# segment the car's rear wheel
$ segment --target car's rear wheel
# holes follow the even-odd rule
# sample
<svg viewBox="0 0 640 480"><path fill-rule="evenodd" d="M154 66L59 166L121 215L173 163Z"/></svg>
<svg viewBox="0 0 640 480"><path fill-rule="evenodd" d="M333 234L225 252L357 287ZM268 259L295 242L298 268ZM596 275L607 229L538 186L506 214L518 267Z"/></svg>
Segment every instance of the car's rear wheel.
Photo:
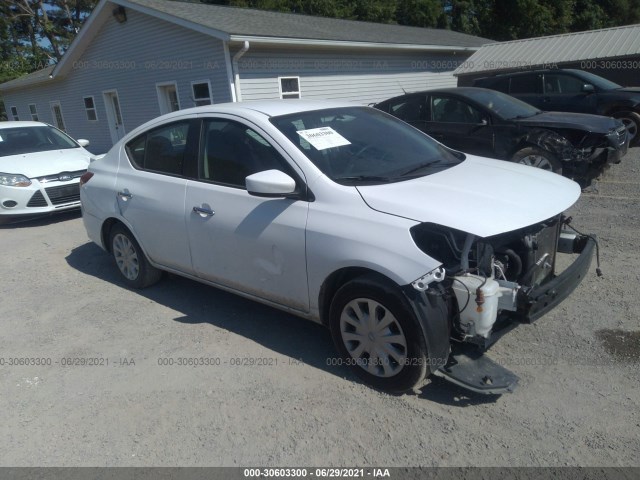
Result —
<svg viewBox="0 0 640 480"><path fill-rule="evenodd" d="M613 115L617 119L621 120L626 127L630 146L637 146L640 142L640 137L639 133L640 125L640 115L634 112L620 112Z"/></svg>
<svg viewBox="0 0 640 480"><path fill-rule="evenodd" d="M330 312L330 324L333 340L344 364L348 364L358 376L371 385L382 390L400 392L413 388L422 382L428 373L426 342L421 328L415 316L398 287L374 275L367 275L350 281L338 290L332 302Z"/></svg>
<svg viewBox="0 0 640 480"><path fill-rule="evenodd" d="M126 284L133 288L144 288L158 282L162 276L162 272L150 264L135 238L122 224L117 224L111 229L110 236L110 241L111 253L122 276Z"/></svg>
<svg viewBox="0 0 640 480"><path fill-rule="evenodd" d="M513 162L541 169L560 174L562 174L562 166L560 161L553 154L538 147L527 147L516 152L512 158Z"/></svg>

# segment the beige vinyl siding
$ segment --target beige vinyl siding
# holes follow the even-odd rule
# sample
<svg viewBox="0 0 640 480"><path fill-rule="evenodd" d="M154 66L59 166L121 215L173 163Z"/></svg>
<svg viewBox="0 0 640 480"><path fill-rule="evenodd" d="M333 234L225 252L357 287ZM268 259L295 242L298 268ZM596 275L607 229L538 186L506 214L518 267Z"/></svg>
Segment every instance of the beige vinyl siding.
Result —
<svg viewBox="0 0 640 480"><path fill-rule="evenodd" d="M466 57L458 55L431 53L416 53L412 54L380 52L329 50L325 51L294 49L288 51L253 48L249 50L238 62L243 100L279 99L280 95L278 77L299 77L301 99L340 99L366 104L380 101L407 92L435 88L456 86L456 80L451 73Z"/></svg>
<svg viewBox="0 0 640 480"><path fill-rule="evenodd" d="M160 115L160 111L156 83L176 81L179 102L182 109L195 106L190 82L205 80L210 82L213 103L232 101L226 69L223 46L221 40L127 9L127 22L120 24L110 17L78 61L73 63L72 70L67 77L23 89L4 92L5 104L18 106L19 110L28 112L28 104L47 105L53 100L59 100L64 117L67 132L74 138L87 138L91 143L89 150L95 153L105 153L112 145L103 93L107 90L117 90L125 131L129 132L143 123ZM83 98L93 96L98 121L88 121ZM42 109L38 111L40 121L53 123L50 108Z"/></svg>

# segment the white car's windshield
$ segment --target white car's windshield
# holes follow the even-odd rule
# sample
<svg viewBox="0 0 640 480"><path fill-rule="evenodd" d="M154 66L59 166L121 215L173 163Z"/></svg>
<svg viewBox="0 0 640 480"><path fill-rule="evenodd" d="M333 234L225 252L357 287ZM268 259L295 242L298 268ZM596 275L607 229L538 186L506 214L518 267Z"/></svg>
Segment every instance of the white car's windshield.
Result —
<svg viewBox="0 0 640 480"><path fill-rule="evenodd" d="M79 148L79 145L69 137L51 126L41 125L43 126L16 127L0 129L0 157L14 155L54 150L64 149Z"/></svg>
<svg viewBox="0 0 640 480"><path fill-rule="evenodd" d="M303 112L272 118L271 122L329 178L341 184L387 183L431 174L456 165L464 159L462 153L458 156L426 135L392 116L371 108L363 107L345 107Z"/></svg>

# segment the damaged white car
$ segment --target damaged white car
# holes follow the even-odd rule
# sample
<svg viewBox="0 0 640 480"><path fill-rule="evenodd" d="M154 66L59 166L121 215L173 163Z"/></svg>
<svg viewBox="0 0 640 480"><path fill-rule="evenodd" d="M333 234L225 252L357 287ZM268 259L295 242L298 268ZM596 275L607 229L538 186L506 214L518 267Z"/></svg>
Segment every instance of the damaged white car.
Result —
<svg viewBox="0 0 640 480"><path fill-rule="evenodd" d="M341 102L290 101L214 105L175 112L143 125L116 144L105 157L92 163L80 182L83 217L89 237L113 256L126 284L138 288L154 284L165 270L227 290L329 326L340 356L335 363L349 366L370 385L390 391L410 390L433 373L478 392L499 393L513 389L518 378L482 354L509 326L538 319L568 296L589 271L596 239L570 231L562 212L577 200L581 190L575 182L540 169L467 155L448 149L423 133L385 113ZM578 254L571 265L557 276L555 268L557 254Z"/></svg>

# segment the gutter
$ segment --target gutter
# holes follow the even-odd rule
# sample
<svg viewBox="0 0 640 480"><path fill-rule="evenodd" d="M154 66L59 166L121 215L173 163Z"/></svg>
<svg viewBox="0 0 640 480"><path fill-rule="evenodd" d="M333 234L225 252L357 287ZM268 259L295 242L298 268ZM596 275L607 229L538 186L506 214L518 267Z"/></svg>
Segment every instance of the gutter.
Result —
<svg viewBox="0 0 640 480"><path fill-rule="evenodd" d="M239 59L249 50L250 44L248 40L244 40L244 44L241 50L236 53L233 57L232 62L232 66L234 73L235 101L239 102L242 101L242 96L241 91L239 70L238 63Z"/></svg>
<svg viewBox="0 0 640 480"><path fill-rule="evenodd" d="M376 49L406 50L411 51L458 51L475 52L481 48L481 46L474 47L437 45L398 44L375 42L367 42L328 40L297 38L267 37L263 36L229 35L229 42L246 42L250 41L255 44L284 45L330 47L348 47L353 48Z"/></svg>

